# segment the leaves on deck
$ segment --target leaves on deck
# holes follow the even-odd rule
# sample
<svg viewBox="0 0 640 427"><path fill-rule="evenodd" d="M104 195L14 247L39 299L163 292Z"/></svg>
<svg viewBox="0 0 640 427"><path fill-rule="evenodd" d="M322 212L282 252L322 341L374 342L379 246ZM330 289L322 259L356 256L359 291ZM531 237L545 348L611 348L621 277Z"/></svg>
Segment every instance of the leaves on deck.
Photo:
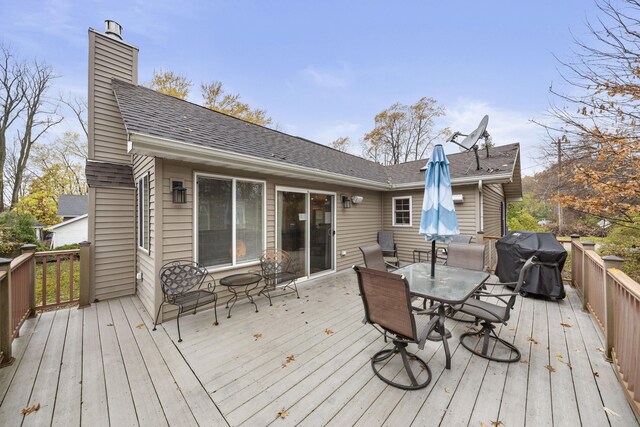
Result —
<svg viewBox="0 0 640 427"><path fill-rule="evenodd" d="M40 403L36 403L30 407L23 408L20 412L24 415L28 415L39 410L41 406Z"/></svg>
<svg viewBox="0 0 640 427"><path fill-rule="evenodd" d="M538 344L540 343L532 337L530 336L526 339L528 339L528 341L532 343L537 345Z"/></svg>
<svg viewBox="0 0 640 427"><path fill-rule="evenodd" d="M145 325L144 323L141 323L135 326L137 327L135 328L142 329L146 326Z"/></svg>
<svg viewBox="0 0 640 427"><path fill-rule="evenodd" d="M495 427L500 427L504 425L504 424L501 420L497 420L495 421L491 421L492 426Z"/></svg>
<svg viewBox="0 0 640 427"><path fill-rule="evenodd" d="M289 362L295 361L295 355L289 355L288 357L287 355L286 361L282 364L282 368L283 368L287 367Z"/></svg>
<svg viewBox="0 0 640 427"><path fill-rule="evenodd" d="M488 425L481 421L480 424L481 427L488 427Z"/></svg>
<svg viewBox="0 0 640 427"><path fill-rule="evenodd" d="M332 330L327 328L327 329L324 330L324 333L328 335L330 335L334 333Z"/></svg>
<svg viewBox="0 0 640 427"><path fill-rule="evenodd" d="M609 408L605 407L603 407L603 410L609 415L613 416L620 417L620 414L617 413Z"/></svg>
<svg viewBox="0 0 640 427"><path fill-rule="evenodd" d="M288 411L284 408L278 412L278 417L282 419L284 419L289 415Z"/></svg>
<svg viewBox="0 0 640 427"><path fill-rule="evenodd" d="M565 323L560 323L561 326L565 328L571 328L572 326L572 325Z"/></svg>
<svg viewBox="0 0 640 427"><path fill-rule="evenodd" d="M257 333L252 336L255 338L255 342L256 341L261 338L262 338L262 334L261 333Z"/></svg>
<svg viewBox="0 0 640 427"><path fill-rule="evenodd" d="M595 371L593 371L594 378L595 377L599 377L599 372Z"/></svg>
<svg viewBox="0 0 640 427"><path fill-rule="evenodd" d="M105 326L112 327L114 326L113 323L109 323Z"/></svg>
<svg viewBox="0 0 640 427"><path fill-rule="evenodd" d="M528 365L529 363L529 361L527 360L520 360L520 363L523 364Z"/></svg>
<svg viewBox="0 0 640 427"><path fill-rule="evenodd" d="M545 367L548 371L554 373L552 372L556 372L556 370L553 366L549 365L546 365Z"/></svg>

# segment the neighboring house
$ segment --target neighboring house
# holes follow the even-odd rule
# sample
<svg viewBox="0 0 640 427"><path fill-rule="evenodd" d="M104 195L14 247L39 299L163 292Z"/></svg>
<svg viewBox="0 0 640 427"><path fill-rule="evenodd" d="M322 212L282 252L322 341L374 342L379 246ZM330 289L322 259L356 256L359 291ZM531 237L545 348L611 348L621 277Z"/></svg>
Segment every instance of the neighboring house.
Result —
<svg viewBox="0 0 640 427"><path fill-rule="evenodd" d="M61 195L58 202L58 209L57 216L61 218L64 221L88 214L88 195Z"/></svg>
<svg viewBox="0 0 640 427"><path fill-rule="evenodd" d="M48 228L48 231L52 233L51 242L51 247L54 248L71 244L76 244L88 240L88 214L82 215L55 225Z"/></svg>
<svg viewBox="0 0 640 427"><path fill-rule="evenodd" d="M35 232L37 240L41 242L43 241L45 236L44 229L46 225L40 222L35 222L31 227Z"/></svg>
<svg viewBox="0 0 640 427"><path fill-rule="evenodd" d="M92 244L91 300L137 293L149 313L155 313L163 297L157 274L166 262L180 259L195 260L206 266L217 279L229 274L257 269L260 253L269 246L285 249L297 260L301 279L345 269L362 262L359 246L376 240L377 230L394 230L401 259L410 259L413 247L428 247L418 230L423 193L425 160L387 167L295 136L258 126L137 85L138 49L122 41L119 34L104 34L89 30L89 159L85 168L89 187L89 240ZM488 235L504 234L506 202L522 199L519 144L492 148L488 160L480 151L482 170L476 172L473 152L450 155L453 191L459 202L456 206L462 233L473 234L482 229Z"/></svg>

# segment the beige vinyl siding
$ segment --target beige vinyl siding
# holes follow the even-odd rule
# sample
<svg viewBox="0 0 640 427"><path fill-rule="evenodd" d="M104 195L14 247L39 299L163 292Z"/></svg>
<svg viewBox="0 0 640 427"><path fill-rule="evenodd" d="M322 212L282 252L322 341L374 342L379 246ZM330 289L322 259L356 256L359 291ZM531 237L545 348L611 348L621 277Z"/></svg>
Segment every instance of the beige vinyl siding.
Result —
<svg viewBox="0 0 640 427"><path fill-rule="evenodd" d="M422 205L424 197L424 189L418 190L392 191L384 193L383 226L385 230L394 232L394 237L398 250L398 256L402 261L409 262L413 261L413 249L428 249L429 245L419 231ZM473 185L453 186L453 194L462 194L464 198L464 203L455 205L456 213L461 234L476 235L478 230L477 219L477 186ZM393 211L392 198L397 197L408 197L412 197L412 226L393 226Z"/></svg>
<svg viewBox="0 0 640 427"><path fill-rule="evenodd" d="M95 216L94 235L92 244L94 253L94 278L95 292L94 297L100 300L133 294L135 293L135 203L135 189L123 188L96 188L92 190L95 195Z"/></svg>
<svg viewBox="0 0 640 427"><path fill-rule="evenodd" d="M141 156L134 156L134 177L136 184L145 174L149 173L149 188L150 204L149 209L150 215L149 252L139 246L137 240L139 223L138 225L137 198L136 196L136 238L137 264L136 271L142 273L142 279L137 281L137 294L147 310L151 313L155 313L155 289L157 278L155 267L156 245L155 239L156 217L155 201L156 197L155 161L153 157Z"/></svg>
<svg viewBox="0 0 640 427"><path fill-rule="evenodd" d="M348 187L337 187L332 185L231 169L210 167L163 159L162 193L168 195L163 200L162 243L162 256L165 262L181 259L194 260L194 173L207 173L215 175L266 181L266 214L267 220L266 247L274 247L276 240L275 204L276 198L276 187L290 187L335 193L336 215L336 269L341 270L363 262L358 246L375 241L377 233L381 228L382 197L379 191L365 191ZM187 203L181 205L172 203L170 196L170 179L182 180L187 191ZM216 280L231 274L249 271L260 271L260 264L256 263L212 273ZM363 202L348 209L342 207L341 194L364 196ZM220 317L224 312L224 302L230 297L225 288L218 286L219 295ZM173 306L162 310L164 319L175 317L176 311ZM341 250L346 251L346 256L340 257Z"/></svg>
<svg viewBox="0 0 640 427"><path fill-rule="evenodd" d="M487 236L494 236L501 237L501 203L504 199L502 184L493 184L492 185L488 185L483 188L483 207L484 229L484 234Z"/></svg>
<svg viewBox="0 0 640 427"><path fill-rule="evenodd" d="M136 48L108 37L104 35L90 31L89 76L89 158L96 160L130 164L132 156L127 153L127 135L111 85L111 79L115 78L137 84L137 56L138 52Z"/></svg>

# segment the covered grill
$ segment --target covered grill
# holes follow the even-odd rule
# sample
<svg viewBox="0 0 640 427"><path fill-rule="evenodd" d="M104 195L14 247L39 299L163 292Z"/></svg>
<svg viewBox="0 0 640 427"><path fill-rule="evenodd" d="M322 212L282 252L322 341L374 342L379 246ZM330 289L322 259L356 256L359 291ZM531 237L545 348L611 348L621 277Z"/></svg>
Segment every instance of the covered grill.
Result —
<svg viewBox="0 0 640 427"><path fill-rule="evenodd" d="M561 299L565 297L565 293L562 281L561 273L567 257L567 252L552 233L538 233L523 231L514 231L496 241L496 249L498 260L495 272L501 282L516 282L520 271L526 260L535 255L542 264L533 267L526 282L521 288L521 292Z"/></svg>

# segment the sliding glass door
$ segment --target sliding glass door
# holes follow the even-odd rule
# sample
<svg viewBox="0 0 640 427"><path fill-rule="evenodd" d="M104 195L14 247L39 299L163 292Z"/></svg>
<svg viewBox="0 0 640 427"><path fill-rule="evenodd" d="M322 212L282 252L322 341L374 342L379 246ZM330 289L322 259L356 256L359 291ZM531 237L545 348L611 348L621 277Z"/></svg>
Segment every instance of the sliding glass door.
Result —
<svg viewBox="0 0 640 427"><path fill-rule="evenodd" d="M307 277L334 269L334 215L335 195L331 194L294 189L277 189L276 243L278 248L289 253L295 261L299 277Z"/></svg>

